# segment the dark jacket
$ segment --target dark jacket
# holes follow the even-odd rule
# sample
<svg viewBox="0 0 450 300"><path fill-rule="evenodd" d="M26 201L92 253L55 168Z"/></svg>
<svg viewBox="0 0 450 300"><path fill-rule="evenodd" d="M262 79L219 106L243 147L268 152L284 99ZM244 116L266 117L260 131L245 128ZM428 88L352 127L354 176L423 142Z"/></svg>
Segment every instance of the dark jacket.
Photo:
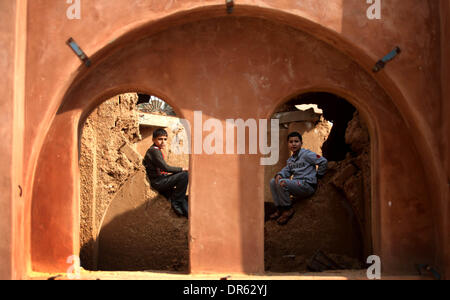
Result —
<svg viewBox="0 0 450 300"><path fill-rule="evenodd" d="M144 166L146 167L147 175L150 179L154 179L169 173L177 173L182 172L182 167L173 167L168 165L165 161L164 156L160 148L153 144L148 150L145 155L143 162Z"/></svg>

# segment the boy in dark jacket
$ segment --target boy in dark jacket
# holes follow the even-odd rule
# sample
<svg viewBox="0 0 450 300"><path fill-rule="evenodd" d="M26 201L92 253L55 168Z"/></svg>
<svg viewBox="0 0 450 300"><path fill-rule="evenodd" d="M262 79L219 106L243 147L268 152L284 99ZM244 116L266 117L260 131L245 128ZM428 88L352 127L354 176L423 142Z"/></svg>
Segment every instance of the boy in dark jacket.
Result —
<svg viewBox="0 0 450 300"><path fill-rule="evenodd" d="M177 215L188 217L188 206L186 193L188 184L188 171L180 167L174 167L170 166L166 163L162 149L164 149L167 143L168 133L163 129L157 129L153 134L153 144L146 153L143 163L146 168L147 176L153 188L168 199L171 203L172 208Z"/></svg>
<svg viewBox="0 0 450 300"><path fill-rule="evenodd" d="M297 198L304 198L312 196L315 192L317 188L317 178L324 176L327 170L328 161L323 157L307 149L302 149L302 137L300 133L293 132L288 135L288 146L293 155L287 160L287 166L280 171L270 183L271 193L277 209L275 213L270 216L270 219L276 219L279 225L283 225L288 222L295 212L292 206L292 201L290 197L292 195ZM318 170L315 169L318 164Z"/></svg>

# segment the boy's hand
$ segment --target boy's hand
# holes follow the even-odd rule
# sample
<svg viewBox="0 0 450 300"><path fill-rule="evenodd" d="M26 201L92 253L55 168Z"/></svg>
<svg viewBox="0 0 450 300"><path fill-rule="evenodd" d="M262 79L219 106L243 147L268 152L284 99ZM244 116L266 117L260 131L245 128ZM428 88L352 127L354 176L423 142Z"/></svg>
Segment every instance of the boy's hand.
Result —
<svg viewBox="0 0 450 300"><path fill-rule="evenodd" d="M183 173L184 172L188 172L188 169L186 168L182 168Z"/></svg>
<svg viewBox="0 0 450 300"><path fill-rule="evenodd" d="M276 184L278 185L279 184L279 180L282 179L281 175L277 175L275 178Z"/></svg>

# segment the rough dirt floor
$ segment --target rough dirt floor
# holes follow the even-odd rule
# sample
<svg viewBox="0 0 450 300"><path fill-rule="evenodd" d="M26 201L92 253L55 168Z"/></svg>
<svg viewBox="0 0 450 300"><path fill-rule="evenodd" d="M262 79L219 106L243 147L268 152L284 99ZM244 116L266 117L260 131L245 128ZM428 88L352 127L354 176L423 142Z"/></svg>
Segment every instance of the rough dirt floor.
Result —
<svg viewBox="0 0 450 300"><path fill-rule="evenodd" d="M257 275L235 274L179 274L148 272L94 272L81 270L79 280L190 280L221 280L226 279L231 281L234 280L320 280L367 280L367 270L356 270L328 271L317 273L269 273ZM421 275L413 274L406 275L404 274L383 274L381 280L433 280L433 277L426 274ZM35 280L68 280L68 274L56 274L40 273L32 272L28 279Z"/></svg>
<svg viewBox="0 0 450 300"><path fill-rule="evenodd" d="M356 226L349 217L348 209L342 196L330 185L321 183L317 193L311 198L296 202L294 206L296 213L287 225L281 226L274 221L267 221L265 225L265 263L266 271L273 272L306 272L308 263L317 250L321 250L345 269L358 269L362 268L359 258L360 245ZM275 210L274 205L266 204L266 212L267 216Z"/></svg>
<svg viewBox="0 0 450 300"><path fill-rule="evenodd" d="M144 184L145 172L140 172L128 183L132 186L136 185L145 186L150 192L146 198L128 197L119 193L118 197L112 205L111 210L117 212L117 205L125 206L125 212L115 217L111 220L105 220L106 224L102 228L99 239L99 254L98 269L106 271L143 271L147 270L158 271L171 271L185 273L189 272L188 219L176 216L173 212L167 199L150 190L149 186Z"/></svg>

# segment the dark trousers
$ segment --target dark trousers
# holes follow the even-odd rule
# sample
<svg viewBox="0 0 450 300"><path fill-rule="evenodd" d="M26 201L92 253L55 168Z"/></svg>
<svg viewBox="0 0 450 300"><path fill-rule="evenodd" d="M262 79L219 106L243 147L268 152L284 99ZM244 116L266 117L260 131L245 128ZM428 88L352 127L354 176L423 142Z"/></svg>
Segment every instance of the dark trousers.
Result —
<svg viewBox="0 0 450 300"><path fill-rule="evenodd" d="M177 173L172 175L166 175L151 179L150 181L152 187L165 197L172 203L178 204L182 204L186 197L186 193L188 184L188 172L184 171L184 172Z"/></svg>

